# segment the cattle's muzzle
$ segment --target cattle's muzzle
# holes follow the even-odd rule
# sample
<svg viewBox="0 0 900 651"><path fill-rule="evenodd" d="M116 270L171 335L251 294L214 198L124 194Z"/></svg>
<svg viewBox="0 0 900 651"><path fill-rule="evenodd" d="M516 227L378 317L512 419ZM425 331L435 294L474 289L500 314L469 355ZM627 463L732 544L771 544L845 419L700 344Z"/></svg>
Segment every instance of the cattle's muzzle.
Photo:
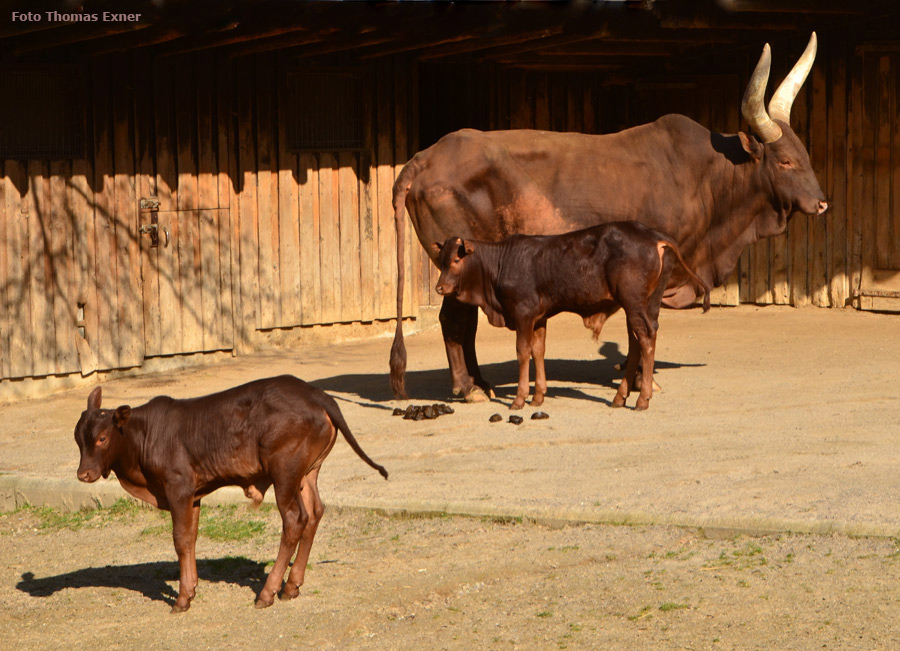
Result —
<svg viewBox="0 0 900 651"><path fill-rule="evenodd" d="M827 201L821 200L817 202L817 215L821 215L828 209L829 205Z"/></svg>
<svg viewBox="0 0 900 651"><path fill-rule="evenodd" d="M79 469L77 472L77 478L81 481L87 483L92 483L97 481L100 477L100 472L96 470L90 469L84 469L86 470Z"/></svg>
<svg viewBox="0 0 900 651"><path fill-rule="evenodd" d="M435 288L436 293L442 296L451 295L453 292L453 288L443 283L438 283Z"/></svg>

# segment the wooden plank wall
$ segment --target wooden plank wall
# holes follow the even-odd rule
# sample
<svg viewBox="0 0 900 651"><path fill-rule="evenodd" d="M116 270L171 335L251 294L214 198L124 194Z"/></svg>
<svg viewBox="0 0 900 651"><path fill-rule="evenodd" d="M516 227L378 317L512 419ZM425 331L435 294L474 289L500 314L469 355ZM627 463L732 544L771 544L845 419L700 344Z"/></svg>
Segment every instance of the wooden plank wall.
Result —
<svg viewBox="0 0 900 651"><path fill-rule="evenodd" d="M132 89L121 80L128 62L99 57L82 67L87 90L87 158L75 160L0 160L0 341L0 378L37 377L136 366L143 360L140 265L135 226L137 217L130 136L133 132Z"/></svg>
<svg viewBox="0 0 900 651"><path fill-rule="evenodd" d="M283 78L293 62L285 55L269 53L240 58L235 61L238 169L237 228L239 234L241 319L244 328L268 329L348 322L368 322L396 317L396 241L391 191L394 179L417 146L417 137L407 131L414 111L411 101L415 80L407 60L385 58L365 69L367 93L361 112L368 117L365 127L368 148L358 151L296 153L288 150L285 114L296 107L286 106ZM411 281L421 277L423 262L417 252L422 248L409 228L405 262ZM407 282L403 313L408 316L417 314L420 285ZM253 338L245 329L244 338Z"/></svg>
<svg viewBox="0 0 900 651"><path fill-rule="evenodd" d="M73 160L0 160L0 378L37 377L141 366L145 357L232 348L234 326L231 311L231 229L229 210L233 195L228 144L227 78L209 55L151 62L145 51L123 56L100 56L87 61L82 68L86 107L86 157ZM138 209L139 198L156 196L161 200L160 224L170 229L171 247L149 250L147 235L139 236L139 226L150 219Z"/></svg>

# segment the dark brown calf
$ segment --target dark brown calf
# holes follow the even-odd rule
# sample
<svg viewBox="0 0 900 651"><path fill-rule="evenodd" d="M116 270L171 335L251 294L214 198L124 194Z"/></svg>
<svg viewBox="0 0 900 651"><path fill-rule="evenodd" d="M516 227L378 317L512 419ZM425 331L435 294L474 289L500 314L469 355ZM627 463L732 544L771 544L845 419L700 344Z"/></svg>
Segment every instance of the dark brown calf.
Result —
<svg viewBox="0 0 900 651"><path fill-rule="evenodd" d="M626 312L629 346L624 376L612 404L616 407L623 406L633 386L639 360L643 369L641 387L636 409L647 409L652 392L652 378L660 305L675 258L705 294L704 311L709 309L709 287L686 264L673 241L668 237L637 222L615 222L555 236L513 236L496 243L451 237L442 244L436 242L441 271L436 290L440 295L453 297L463 303L480 306L493 326L505 326L516 331L519 378L517 394L511 408L522 408L529 393L528 365L531 358L535 360L535 394L531 404L542 405L546 389L544 358L547 319L561 312L573 312L580 315L597 338L606 319L621 307Z"/></svg>
<svg viewBox="0 0 900 651"><path fill-rule="evenodd" d="M195 553L201 498L223 486L239 485L257 506L268 488L273 485L283 524L280 548L274 566L256 601L257 608L272 605L292 555L298 552L280 598L289 599L298 596L315 533L324 509L316 484L320 466L332 448L339 429L355 452L386 479L389 473L362 451L349 429L336 402L324 392L290 375L254 381L216 394L186 400L158 397L139 407L101 408L101 388L94 388L74 432L81 456L77 476L83 482L93 482L113 471L126 492L172 514L174 544L180 565L179 593L172 612L188 610L198 582Z"/></svg>

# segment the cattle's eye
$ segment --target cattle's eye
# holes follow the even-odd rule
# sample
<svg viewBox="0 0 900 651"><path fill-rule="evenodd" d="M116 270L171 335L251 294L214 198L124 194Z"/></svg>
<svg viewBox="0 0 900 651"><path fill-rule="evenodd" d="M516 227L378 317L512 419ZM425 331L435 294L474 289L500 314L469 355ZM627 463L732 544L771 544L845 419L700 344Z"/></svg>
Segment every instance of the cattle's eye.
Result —
<svg viewBox="0 0 900 651"><path fill-rule="evenodd" d="M780 166L785 169L792 169L794 166L791 160L783 160L779 162Z"/></svg>
<svg viewBox="0 0 900 651"><path fill-rule="evenodd" d="M107 440L107 435L103 434L98 437L97 442L99 444L105 444Z"/></svg>

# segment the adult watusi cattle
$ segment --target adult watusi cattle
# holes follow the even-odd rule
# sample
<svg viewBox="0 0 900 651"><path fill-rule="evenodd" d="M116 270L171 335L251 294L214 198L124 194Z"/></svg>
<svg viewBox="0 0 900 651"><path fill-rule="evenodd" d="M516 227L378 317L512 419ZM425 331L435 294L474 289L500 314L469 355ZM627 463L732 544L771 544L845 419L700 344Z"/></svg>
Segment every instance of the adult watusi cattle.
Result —
<svg viewBox="0 0 900 651"><path fill-rule="evenodd" d="M353 450L387 480L388 472L365 455L350 431L335 400L320 390L290 375L256 381L203 397L181 400L158 396L140 407L101 408L102 388L94 388L74 431L80 454L77 479L91 483L114 472L122 487L132 495L172 514L174 543L180 566L179 592L171 612L188 610L198 582L195 554L201 498L223 486L236 485L258 506L266 490L272 485L283 523L281 543L275 564L255 603L257 607L270 606L279 590L292 555L298 552L281 596L283 600L298 596L315 533L324 508L317 489L317 475L340 430Z"/></svg>
<svg viewBox="0 0 900 651"><path fill-rule="evenodd" d="M436 286L437 293L482 308L492 325L515 330L519 375L517 393L511 409L522 409L529 392L529 362L533 357L535 366L535 392L531 405L540 407L547 389L544 361L547 319L561 312L578 313L597 338L606 319L620 308L625 310L629 344L624 376L611 405L622 408L634 385L639 360L642 366L642 379L636 410L647 410L652 393L652 380L659 312L663 293L676 261L704 297L704 311L709 310L709 288L687 265L674 242L666 236L636 221L608 223L556 236L534 236L514 235L497 243L452 237L433 245L438 252L441 273Z"/></svg>
<svg viewBox="0 0 900 651"><path fill-rule="evenodd" d="M405 397L406 354L401 325L404 270L405 207L420 241L436 264L438 259L429 246L453 235L496 242L511 234L558 234L601 223L642 219L649 226L672 237L690 267L710 286L720 286L732 272L744 248L760 239L784 232L792 213L821 214L828 207L805 149L790 127L790 108L815 59L816 37L814 32L805 51L765 108L763 102L772 56L767 43L746 89L741 111L755 134L716 134L682 115L666 115L651 123L604 136L524 130L485 132L466 129L446 135L433 146L416 154L401 170L393 189L398 255L398 322L390 360L392 389L396 397ZM486 399L479 389L489 390L478 367L474 344L478 309L445 297L440 316L454 392L469 400ZM662 303L677 308L692 304L698 297L684 270L673 271Z"/></svg>

